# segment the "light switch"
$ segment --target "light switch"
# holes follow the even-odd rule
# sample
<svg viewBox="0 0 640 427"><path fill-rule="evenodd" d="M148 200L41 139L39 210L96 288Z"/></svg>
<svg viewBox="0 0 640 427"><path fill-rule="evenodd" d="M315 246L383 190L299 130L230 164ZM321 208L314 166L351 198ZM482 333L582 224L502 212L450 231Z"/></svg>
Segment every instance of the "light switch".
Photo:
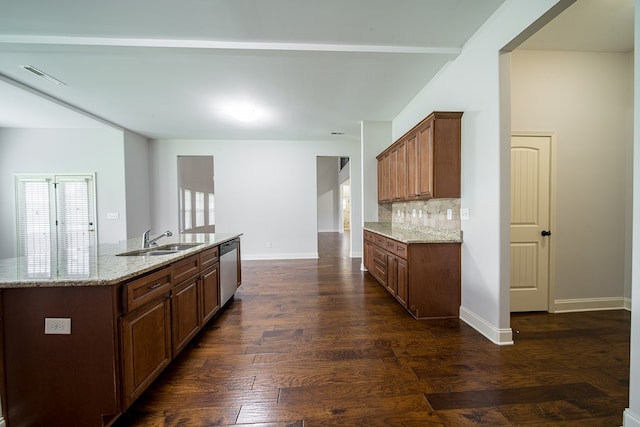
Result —
<svg viewBox="0 0 640 427"><path fill-rule="evenodd" d="M469 208L461 208L460 211L460 219L463 220L469 220L470 218L470 213Z"/></svg>
<svg viewBox="0 0 640 427"><path fill-rule="evenodd" d="M453 216L452 211L452 209L447 209L447 220L452 220Z"/></svg>

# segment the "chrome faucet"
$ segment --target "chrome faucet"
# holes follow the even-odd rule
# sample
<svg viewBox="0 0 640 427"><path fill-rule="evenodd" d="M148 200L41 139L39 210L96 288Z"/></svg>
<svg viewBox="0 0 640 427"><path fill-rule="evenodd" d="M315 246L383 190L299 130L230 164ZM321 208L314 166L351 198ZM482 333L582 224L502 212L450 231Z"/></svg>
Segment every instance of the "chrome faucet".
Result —
<svg viewBox="0 0 640 427"><path fill-rule="evenodd" d="M142 246L143 248L147 248L151 246L157 245L156 241L163 237L168 236L166 237L172 236L172 232L168 230L166 231L162 234L150 240L149 238L150 236L151 228L143 233L142 240Z"/></svg>

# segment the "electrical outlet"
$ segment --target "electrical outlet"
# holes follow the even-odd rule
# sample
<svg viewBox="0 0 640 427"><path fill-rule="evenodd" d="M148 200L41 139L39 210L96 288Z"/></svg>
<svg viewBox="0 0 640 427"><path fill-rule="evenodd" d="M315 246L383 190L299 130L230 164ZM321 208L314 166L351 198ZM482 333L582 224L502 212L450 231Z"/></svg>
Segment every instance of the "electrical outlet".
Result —
<svg viewBox="0 0 640 427"><path fill-rule="evenodd" d="M447 220L452 220L453 216L453 214L452 209L447 209Z"/></svg>
<svg viewBox="0 0 640 427"><path fill-rule="evenodd" d="M44 334L71 334L71 318L45 318L45 327Z"/></svg>
<svg viewBox="0 0 640 427"><path fill-rule="evenodd" d="M267 242L267 248L271 248L272 247L272 243L271 242Z"/></svg>
<svg viewBox="0 0 640 427"><path fill-rule="evenodd" d="M470 218L470 213L469 208L461 208L460 211L460 219L463 220L469 220Z"/></svg>

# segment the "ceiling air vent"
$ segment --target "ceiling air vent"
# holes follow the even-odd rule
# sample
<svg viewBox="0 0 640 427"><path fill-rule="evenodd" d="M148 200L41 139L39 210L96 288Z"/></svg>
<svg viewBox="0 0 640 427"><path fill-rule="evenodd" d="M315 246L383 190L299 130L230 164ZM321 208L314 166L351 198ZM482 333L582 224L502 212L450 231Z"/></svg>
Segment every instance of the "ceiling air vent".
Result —
<svg viewBox="0 0 640 427"><path fill-rule="evenodd" d="M31 73L40 77L52 83L61 86L67 85L65 83L57 79L42 71L37 68L30 65L24 65L20 67L24 69L27 71L31 72Z"/></svg>

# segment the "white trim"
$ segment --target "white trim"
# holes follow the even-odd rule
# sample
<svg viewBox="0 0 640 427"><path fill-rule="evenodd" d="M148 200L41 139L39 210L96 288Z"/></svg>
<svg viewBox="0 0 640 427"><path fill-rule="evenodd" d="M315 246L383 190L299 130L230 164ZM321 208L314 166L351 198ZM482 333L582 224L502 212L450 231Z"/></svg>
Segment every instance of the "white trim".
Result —
<svg viewBox="0 0 640 427"><path fill-rule="evenodd" d="M497 345L514 345L511 328L502 329L496 328L485 320L471 311L461 306L460 309L460 319L476 330Z"/></svg>
<svg viewBox="0 0 640 427"><path fill-rule="evenodd" d="M313 253L309 253L279 254L266 254L242 255L242 260L283 260L306 259L318 259L319 257L317 252Z"/></svg>
<svg viewBox="0 0 640 427"><path fill-rule="evenodd" d="M626 298L625 296L624 301L624 307L627 311L631 311L632 309L632 299L630 298Z"/></svg>
<svg viewBox="0 0 640 427"><path fill-rule="evenodd" d="M6 427L6 424L4 418L0 416L0 427Z"/></svg>
<svg viewBox="0 0 640 427"><path fill-rule="evenodd" d="M630 408L626 408L624 412L623 421L623 427L640 427L640 418L635 414L631 412Z"/></svg>
<svg viewBox="0 0 640 427"><path fill-rule="evenodd" d="M120 38L116 37L90 37L35 35L0 35L0 43L21 44L32 44L82 46L106 46L129 47L164 48L217 49L250 50L296 51L343 52L382 53L438 54L458 56L461 52L461 48L453 47L421 46L381 45L311 43L293 43L246 41L204 40L200 39L191 40L179 39Z"/></svg>
<svg viewBox="0 0 640 427"><path fill-rule="evenodd" d="M605 297L603 298L592 298L570 299L558 300L554 301L554 313L588 311L610 310L623 309L628 308L630 311L630 301L622 297Z"/></svg>

